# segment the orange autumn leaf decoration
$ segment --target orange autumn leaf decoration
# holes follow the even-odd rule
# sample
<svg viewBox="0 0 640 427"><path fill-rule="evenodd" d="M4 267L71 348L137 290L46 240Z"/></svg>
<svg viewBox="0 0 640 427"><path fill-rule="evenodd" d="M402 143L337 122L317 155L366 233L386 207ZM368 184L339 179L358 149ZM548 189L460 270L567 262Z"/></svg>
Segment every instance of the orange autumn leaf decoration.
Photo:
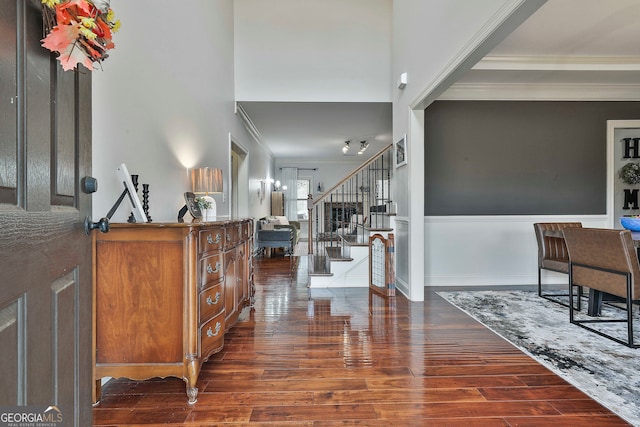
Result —
<svg viewBox="0 0 640 427"><path fill-rule="evenodd" d="M58 54L58 60L65 71L75 69L80 64L92 71L95 65L108 57L107 51L115 47L112 38L112 33L118 30L121 22L114 20L114 12L110 7L109 0L41 0L43 5L43 12L47 36L42 41L42 46Z"/></svg>
<svg viewBox="0 0 640 427"><path fill-rule="evenodd" d="M76 27L71 25L55 26L46 38L42 42L42 46L50 50L59 52L63 50L67 47L75 43L80 35L80 30Z"/></svg>

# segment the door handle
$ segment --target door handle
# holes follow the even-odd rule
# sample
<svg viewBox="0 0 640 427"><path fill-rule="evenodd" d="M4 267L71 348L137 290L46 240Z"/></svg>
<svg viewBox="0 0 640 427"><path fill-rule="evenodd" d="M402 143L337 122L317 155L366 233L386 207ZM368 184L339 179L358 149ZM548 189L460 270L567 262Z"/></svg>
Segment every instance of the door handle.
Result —
<svg viewBox="0 0 640 427"><path fill-rule="evenodd" d="M109 218L105 217L101 218L98 222L93 222L89 216L86 216L84 223L84 229L86 236L90 235L91 231L95 229L99 230L103 233L107 233L110 228ZM81 179L81 187L82 191L86 194L92 194L98 190L98 183L96 178L90 176L86 176Z"/></svg>
<svg viewBox="0 0 640 427"><path fill-rule="evenodd" d="M103 233L107 233L110 229L110 224L109 219L105 217L101 218L98 222L93 222L89 216L86 216L84 224L84 230L86 235L89 236L92 230L97 229Z"/></svg>

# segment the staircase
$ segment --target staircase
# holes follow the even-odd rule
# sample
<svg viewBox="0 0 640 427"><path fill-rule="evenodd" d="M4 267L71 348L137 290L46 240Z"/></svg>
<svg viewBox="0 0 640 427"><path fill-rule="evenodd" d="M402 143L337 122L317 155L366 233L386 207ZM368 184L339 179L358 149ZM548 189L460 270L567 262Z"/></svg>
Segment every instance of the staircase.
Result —
<svg viewBox="0 0 640 427"><path fill-rule="evenodd" d="M393 232L394 205L390 199L389 189L392 177L392 145L388 145L318 198L314 200L310 194L308 202L309 218L308 245L309 287L323 288L328 287L369 287L369 236L376 233L384 234Z"/></svg>

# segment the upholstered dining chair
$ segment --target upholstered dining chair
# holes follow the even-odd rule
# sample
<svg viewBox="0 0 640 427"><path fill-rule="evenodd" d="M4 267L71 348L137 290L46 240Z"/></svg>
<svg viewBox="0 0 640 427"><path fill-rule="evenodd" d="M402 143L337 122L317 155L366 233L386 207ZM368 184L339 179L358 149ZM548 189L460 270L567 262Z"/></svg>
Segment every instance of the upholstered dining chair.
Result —
<svg viewBox="0 0 640 427"><path fill-rule="evenodd" d="M582 228L582 222L548 222L546 223L533 223L538 247L538 295L545 298L562 305L566 305L558 299L553 297L566 297L566 294L548 293L543 293L542 276L542 269L567 274L569 270L569 259L566 246L561 231L566 228ZM547 235L547 231L554 231L558 232L556 236ZM581 309L580 297L577 300L577 310ZM578 295L582 295L582 289L579 289Z"/></svg>
<svg viewBox="0 0 640 427"><path fill-rule="evenodd" d="M565 228L563 232L570 260L569 269L569 287L571 295L573 287L577 285L618 296L624 299L626 308L626 319L618 318L601 319L597 317L592 317L585 320L576 320L572 306L570 309L570 322L579 326L632 348L640 347L634 343L632 309L634 300L640 299L640 266L630 230L622 230L587 228ZM587 326L589 323L627 322L627 340L619 339L606 332Z"/></svg>

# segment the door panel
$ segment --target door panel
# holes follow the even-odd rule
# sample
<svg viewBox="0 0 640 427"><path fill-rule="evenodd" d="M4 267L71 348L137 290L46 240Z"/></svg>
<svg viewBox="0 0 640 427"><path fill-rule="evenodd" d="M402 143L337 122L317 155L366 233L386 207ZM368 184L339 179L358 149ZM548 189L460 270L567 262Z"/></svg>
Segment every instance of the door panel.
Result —
<svg viewBox="0 0 640 427"><path fill-rule="evenodd" d="M3 387L0 387L0 402L6 402L7 405L16 405L20 402L24 402L24 392L26 385L25 377L19 374L24 371L25 361L25 351L24 333L19 332L25 330L25 325L24 316L19 316L25 311L18 308L25 303L22 297L21 299L9 302L7 305L0 309L0 341L3 345L3 354L0 360L0 371L3 376Z"/></svg>
<svg viewBox="0 0 640 427"><path fill-rule="evenodd" d="M90 196L79 191L81 178L90 175L91 153L91 73L63 72L54 57L41 47L42 19L40 0L1 0L0 5L0 82L0 212L0 345L3 349L0 365L0 406L30 405L57 406L61 410L65 425L87 426L92 424L91 395L91 239L83 233L84 216L90 215Z"/></svg>
<svg viewBox="0 0 640 427"><path fill-rule="evenodd" d="M0 84L0 149L0 182L0 203L16 203L17 169L17 142L16 109L17 104L16 91L16 79L17 75L16 60L17 37L16 6L16 1L4 1L0 10L0 52L0 73L2 84Z"/></svg>
<svg viewBox="0 0 640 427"><path fill-rule="evenodd" d="M77 349L73 348L80 342L78 334L80 325L79 312L77 304L78 300L77 296L80 291L80 285L77 280L78 269L76 269L68 274L54 281L51 287L52 303L52 345L53 353L52 358L53 362L52 371L54 382L53 393L54 391L53 401L57 402L68 411L75 406L74 394L59 395L62 390L75 390L75 382L78 377L76 370L78 363ZM74 364L65 359L71 356ZM69 349L75 350L70 354ZM66 414L68 418L71 414Z"/></svg>
<svg viewBox="0 0 640 427"><path fill-rule="evenodd" d="M74 87L76 74L62 71L60 67L56 67L53 79L54 88L58 106L54 120L55 125L52 167L55 172L52 190L52 204L72 206L75 188L74 171L75 142L74 138L75 130L75 94Z"/></svg>

